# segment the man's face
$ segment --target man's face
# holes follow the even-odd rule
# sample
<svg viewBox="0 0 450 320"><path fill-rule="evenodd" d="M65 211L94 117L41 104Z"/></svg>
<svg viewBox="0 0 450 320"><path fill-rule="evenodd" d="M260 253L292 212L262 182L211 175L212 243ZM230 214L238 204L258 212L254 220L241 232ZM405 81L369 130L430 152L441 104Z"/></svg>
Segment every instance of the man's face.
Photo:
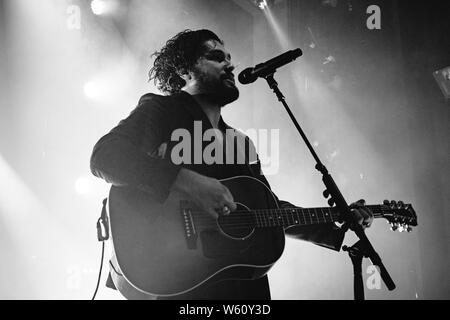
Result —
<svg viewBox="0 0 450 320"><path fill-rule="evenodd" d="M231 63L231 56L221 43L214 40L209 40L204 44L207 48L205 54L201 57L199 59L193 70L193 77L196 82L199 93L207 95L221 106L228 104L238 99L239 95L239 91L235 84L234 75L233 73L234 67Z"/></svg>

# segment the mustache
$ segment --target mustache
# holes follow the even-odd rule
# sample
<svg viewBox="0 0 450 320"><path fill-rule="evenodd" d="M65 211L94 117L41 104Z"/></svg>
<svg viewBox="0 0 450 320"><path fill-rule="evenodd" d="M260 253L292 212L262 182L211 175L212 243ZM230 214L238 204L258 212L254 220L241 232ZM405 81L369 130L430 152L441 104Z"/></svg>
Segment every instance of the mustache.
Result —
<svg viewBox="0 0 450 320"><path fill-rule="evenodd" d="M231 73L227 73L221 76L221 80L231 80L235 81L235 76L234 74L230 72Z"/></svg>

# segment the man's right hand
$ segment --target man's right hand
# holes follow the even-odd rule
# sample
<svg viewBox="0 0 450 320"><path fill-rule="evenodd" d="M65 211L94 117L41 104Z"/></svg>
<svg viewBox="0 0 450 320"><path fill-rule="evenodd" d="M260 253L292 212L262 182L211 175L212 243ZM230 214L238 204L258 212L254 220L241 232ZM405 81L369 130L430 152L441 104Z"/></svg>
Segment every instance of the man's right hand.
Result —
<svg viewBox="0 0 450 320"><path fill-rule="evenodd" d="M232 211L236 210L236 206L232 195L228 188L217 179L204 176L193 171L182 168L179 172L177 177L172 187L173 190L178 190L188 195L198 207L215 218L218 218L219 213L226 213L223 209L227 207Z"/></svg>

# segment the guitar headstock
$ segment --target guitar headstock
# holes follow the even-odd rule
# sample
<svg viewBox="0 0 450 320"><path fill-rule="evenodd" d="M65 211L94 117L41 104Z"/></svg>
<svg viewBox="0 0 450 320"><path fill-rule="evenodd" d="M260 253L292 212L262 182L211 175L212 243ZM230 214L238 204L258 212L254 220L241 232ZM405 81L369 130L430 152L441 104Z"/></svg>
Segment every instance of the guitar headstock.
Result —
<svg viewBox="0 0 450 320"><path fill-rule="evenodd" d="M401 201L397 202L393 200L392 201L384 200L381 209L383 217L390 223L392 232L393 231L405 232L403 231L412 232L412 227L418 225L417 221L417 217L415 212L411 204L406 204Z"/></svg>

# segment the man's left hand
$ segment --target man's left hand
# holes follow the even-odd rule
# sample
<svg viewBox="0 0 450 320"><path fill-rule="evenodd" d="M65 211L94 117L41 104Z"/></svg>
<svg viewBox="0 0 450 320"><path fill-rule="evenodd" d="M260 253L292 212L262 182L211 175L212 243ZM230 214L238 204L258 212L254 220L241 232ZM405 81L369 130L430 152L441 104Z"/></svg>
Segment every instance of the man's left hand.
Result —
<svg viewBox="0 0 450 320"><path fill-rule="evenodd" d="M364 229L370 227L373 221L373 214L371 210L365 206L365 200L362 199L350 205L352 216L353 214L353 219L355 223L361 225Z"/></svg>

